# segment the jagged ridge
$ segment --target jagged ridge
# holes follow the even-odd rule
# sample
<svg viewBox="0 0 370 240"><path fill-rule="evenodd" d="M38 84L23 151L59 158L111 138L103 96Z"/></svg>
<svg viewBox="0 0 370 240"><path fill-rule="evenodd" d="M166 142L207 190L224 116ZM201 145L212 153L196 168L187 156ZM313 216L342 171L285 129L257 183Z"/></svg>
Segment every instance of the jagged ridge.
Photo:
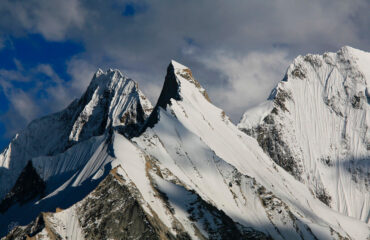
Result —
<svg viewBox="0 0 370 240"><path fill-rule="evenodd" d="M30 159L41 156L50 156L55 155L64 151L77 143L81 142L94 136L102 135L111 128L116 127L122 128L131 125L131 126L126 132L132 132L132 125L138 123L142 124L153 108L150 103L138 88L136 82L123 76L119 71L110 69L106 72L99 70L95 73L91 83L81 98L72 102L65 110L33 121L13 139L7 148L0 155L0 182L2 182L0 189L0 200L5 194L15 183L17 177L23 168Z"/></svg>
<svg viewBox="0 0 370 240"><path fill-rule="evenodd" d="M86 91L80 99L74 101L63 111L32 121L27 128L18 134L0 156L0 193L4 193L12 188L16 187L16 179L26 165L28 158L46 185L45 197L36 204L32 201L28 202L21 206L12 208L6 207L6 212L0 216L1 234L5 234L6 226L13 220L23 225L39 211L49 211L60 204L67 206L79 200L96 186L100 178L107 174L106 165L111 158L108 152L110 135L115 130L127 135L133 134L146 119L152 109L151 104L138 88L137 83L125 77L117 70L110 70L104 72L98 69ZM24 197L32 192L24 193Z"/></svg>

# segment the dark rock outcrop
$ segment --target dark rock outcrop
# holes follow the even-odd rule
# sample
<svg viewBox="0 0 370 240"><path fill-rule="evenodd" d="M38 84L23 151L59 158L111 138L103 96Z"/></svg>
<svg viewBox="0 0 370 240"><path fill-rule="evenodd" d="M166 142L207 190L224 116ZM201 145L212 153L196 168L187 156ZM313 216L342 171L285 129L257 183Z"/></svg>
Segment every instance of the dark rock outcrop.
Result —
<svg viewBox="0 0 370 240"><path fill-rule="evenodd" d="M114 174L109 174L89 196L83 200L77 210L81 226L85 235L85 239L160 239L176 239L164 226L159 219L153 219L153 217L147 215L138 202L136 198L125 185L119 183L120 177Z"/></svg>
<svg viewBox="0 0 370 240"><path fill-rule="evenodd" d="M22 205L38 197L43 197L46 186L45 182L43 181L37 173L32 164L30 160L19 176L15 184L9 193L5 197L0 204L0 212L3 213L9 208L13 205L17 203Z"/></svg>

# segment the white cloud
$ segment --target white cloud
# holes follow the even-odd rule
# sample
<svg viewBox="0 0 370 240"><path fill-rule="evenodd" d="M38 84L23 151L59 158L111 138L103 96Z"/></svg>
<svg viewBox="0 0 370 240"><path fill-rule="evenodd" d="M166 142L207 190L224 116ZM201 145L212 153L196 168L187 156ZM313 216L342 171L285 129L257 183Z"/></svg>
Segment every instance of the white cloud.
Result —
<svg viewBox="0 0 370 240"><path fill-rule="evenodd" d="M46 0L42 1L36 1L39 3L39 7L35 8L34 15L37 20L34 26L35 30L41 32L47 39L54 40L59 40L63 39L68 32L69 28L74 27L78 29L84 24L85 18L85 13L83 8L81 8L78 0L71 0L55 1Z"/></svg>
<svg viewBox="0 0 370 240"><path fill-rule="evenodd" d="M98 70L94 65L85 60L76 58L71 60L68 64L68 70L67 70L69 74L72 78L72 80L69 84L69 88L71 88L75 94L79 94L78 95L74 97L79 97L80 94L86 89L90 82L92 78L94 73Z"/></svg>
<svg viewBox="0 0 370 240"><path fill-rule="evenodd" d="M269 53L259 52L251 52L245 56L239 57L222 52L218 52L213 56L199 59L209 68L214 69L221 73L227 80L227 84L222 87L218 86L213 87L209 90L211 95L216 102L230 113L233 120L237 121L245 110L267 99L269 93L282 78L290 60L286 51L274 51Z"/></svg>
<svg viewBox="0 0 370 240"><path fill-rule="evenodd" d="M21 62L15 59L17 70L12 70L0 69L0 89L9 101L9 108L7 112L1 116L1 120L5 125L7 129L7 136L13 135L17 131L35 118L47 113L53 112L65 107L68 103L72 101L72 91L70 91L69 86L58 76L50 65L46 64L40 64L33 68L29 69L24 69ZM49 79L47 81L38 79L41 73L42 74ZM27 88L22 85L27 83Z"/></svg>
<svg viewBox="0 0 370 240"><path fill-rule="evenodd" d="M334 0L322 1L317 0L307 1L281 0L271 1L249 0L251 1L195 0L145 0L140 2L144 9L132 17L123 17L122 12L127 1L123 0L104 1L96 0L87 1L71 0L60 1L56 0L2 0L0 4L0 35L23 36L32 33L39 33L48 40L60 41L67 40L77 41L83 45L85 51L67 62L67 69L73 80L67 82L60 79L46 63L35 70L46 75L53 84L45 88L48 95L47 99L36 100L42 107L42 113L50 112L60 109L84 91L97 67L104 69L111 67L122 69L130 77L139 82L142 89L154 103L163 83L166 68L171 58L175 59L192 68L194 75L209 92L213 101L227 112L235 122L247 108L266 98L270 91L281 78L291 59L300 54L336 51L344 44L370 51L369 13L370 4L368 0L339 1ZM3 87L12 88L12 81L37 81L30 72L26 74L19 66L16 71L0 70L0 74L9 80L5 82L0 79L0 83Z"/></svg>
<svg viewBox="0 0 370 240"><path fill-rule="evenodd" d="M53 0L31 0L27 1L7 0L3 0L0 4L2 16L0 25L9 32L16 33L22 33L23 31L42 34L47 40L64 40L71 29L75 28L80 29L83 25L85 21L86 12L81 5L79 0L65 0L61 1Z"/></svg>
<svg viewBox="0 0 370 240"><path fill-rule="evenodd" d="M77 59L72 59L67 65L67 71L71 78L68 82L61 79L51 66L46 64L42 64L38 65L35 69L35 73L42 73L49 77L54 84L48 86L44 89L47 93L47 95L42 101L45 109L48 109L48 112L53 112L58 111L64 108L76 98L79 98L86 89L92 78L97 69L85 61ZM43 87L41 84L39 91Z"/></svg>
<svg viewBox="0 0 370 240"><path fill-rule="evenodd" d="M8 94L8 96L12 106L13 106L15 111L26 121L28 122L32 120L37 116L39 115L40 110L36 103L34 102L33 98L23 91L21 90L17 90Z"/></svg>

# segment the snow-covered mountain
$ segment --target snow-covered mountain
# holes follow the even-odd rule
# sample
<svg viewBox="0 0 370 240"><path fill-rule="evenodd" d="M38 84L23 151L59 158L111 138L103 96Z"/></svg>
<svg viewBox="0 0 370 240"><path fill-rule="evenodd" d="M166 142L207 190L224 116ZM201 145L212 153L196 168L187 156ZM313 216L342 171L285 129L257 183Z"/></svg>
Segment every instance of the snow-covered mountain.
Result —
<svg viewBox="0 0 370 240"><path fill-rule="evenodd" d="M306 185L316 196L333 209L347 215L361 220L370 224L370 77L370 54L350 47L344 47L336 53L326 53L322 55L309 55L297 57L289 67L284 78L271 93L268 101L246 112L238 126L243 131L256 138L260 145L276 163L285 169Z"/></svg>
<svg viewBox="0 0 370 240"><path fill-rule="evenodd" d="M314 196L308 187L274 162L264 151L256 140L240 131L229 119L223 111L212 104L206 92L192 75L190 69L172 60L169 66L161 94L153 110L132 81L123 77L115 78L106 73L102 81L96 80L101 73L97 73L85 95L94 96L93 86L101 86L100 82L114 82L122 87L132 83L135 88L121 87L108 88L115 97L109 98L102 95L96 99L106 99L105 104L95 104L94 100L74 103L84 109L77 113L86 117L67 119L71 126L65 135L70 145L46 155L44 151L29 157L30 163L25 162L19 171L22 175L6 188L12 190L6 196L13 205L0 215L0 227L18 221L22 226L14 228L4 239L21 239L26 236L44 239L346 239L367 239L370 233L369 227L366 223L337 212L327 206ZM26 201L16 186L24 177L29 175L32 181L38 181L42 187L25 196L39 196ZM104 123L101 131L96 131L97 123ZM35 219L30 223L30 217L24 220L25 212ZM133 104L118 105L111 102L128 102ZM103 116L106 121L97 121ZM3 236L7 229L1 229Z"/></svg>
<svg viewBox="0 0 370 240"><path fill-rule="evenodd" d="M87 90L81 98L72 102L65 110L36 120L30 123L27 128L15 136L7 148L0 154L0 199L10 190L22 169L26 166L27 162L33 158L41 156L53 156L63 152L78 143L91 138L91 137L101 135L108 129L112 127L128 127L135 123L143 123L146 116L150 114L152 107L150 103L138 88L138 85L133 80L125 78L118 70L108 70L106 73L99 69L95 74Z"/></svg>
<svg viewBox="0 0 370 240"><path fill-rule="evenodd" d="M0 202L0 228L2 236L7 230L7 226L12 222L19 224L26 224L42 211L55 210L55 207L67 206L79 200L95 187L99 181L92 181L105 173L104 161L109 161L109 156L107 152L107 143L110 133L114 130L127 135L131 134L146 118L152 110L151 104L137 87L137 83L130 79L125 78L118 70L109 70L105 72L98 70L95 74L88 88L81 98L72 102L65 110L31 122L27 128L18 134L0 156L0 186L1 200L4 196L6 201ZM16 180L24 168L29 169L35 169L46 184L46 189L38 191L39 197L24 203L24 191L16 190L22 187L22 183L35 180L35 178L27 178L23 181ZM34 204L40 197L44 197L40 203ZM1 210L5 208L10 208L5 212Z"/></svg>

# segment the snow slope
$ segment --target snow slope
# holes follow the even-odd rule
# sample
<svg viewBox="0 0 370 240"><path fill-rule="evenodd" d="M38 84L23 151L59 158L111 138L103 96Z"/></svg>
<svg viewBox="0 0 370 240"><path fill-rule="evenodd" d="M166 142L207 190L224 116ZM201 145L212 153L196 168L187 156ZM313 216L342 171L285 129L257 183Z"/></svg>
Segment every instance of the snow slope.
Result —
<svg viewBox="0 0 370 240"><path fill-rule="evenodd" d="M366 239L369 233L369 229L366 225L343 216L331 210L314 197L306 187L281 168L275 165L271 160L262 150L254 139L247 136L238 130L236 126L232 124L224 112L211 104L204 90L193 77L189 69L173 61L168 68L164 87L158 102L152 114L149 118L144 133L139 137L132 139L138 146L155 159L164 179L194 191L204 200L221 209L236 222L263 232L276 238L298 238L303 234L307 239L317 237L321 239L333 237L333 230L344 236L348 235L358 239ZM169 86L177 86L176 90L169 91ZM284 206L279 211L277 206Z"/></svg>
<svg viewBox="0 0 370 240"><path fill-rule="evenodd" d="M272 92L267 103L246 112L238 126L239 129L256 138L261 146L274 160L307 186L319 198L333 209L347 215L369 223L370 219L370 134L369 130L370 122L370 54L350 47L344 47L336 53L326 53L322 55L310 55L297 57L289 67L285 77Z"/></svg>
<svg viewBox="0 0 370 240"><path fill-rule="evenodd" d="M78 134L72 134L72 141L80 141L64 151L50 156L39 156L32 159L34 167L47 184L48 194L40 200L20 206L14 206L0 218L4 222L20 212L27 213L27 209L37 209L38 205L49 209L30 224L13 229L6 238L26 236L55 239L152 239L354 239L368 239L370 229L365 223L332 210L311 194L309 188L271 160L255 139L246 135L233 124L222 110L212 104L206 92L194 78L187 67L173 61L169 65L162 91L156 105L148 118L141 124L129 127L120 125L112 127L100 135L91 134L85 141L81 141L82 131ZM89 126L89 122L96 117L90 114L90 107L86 107L87 121L83 126ZM135 120L140 108L128 115ZM55 211L55 201L63 205ZM43 226L38 219L43 219Z"/></svg>
<svg viewBox="0 0 370 240"><path fill-rule="evenodd" d="M123 127L138 122L143 122L146 116L150 114L152 107L150 103L137 87L137 83L132 80L125 77L117 70L109 69L106 73L99 69L95 74L87 90L81 98L72 102L65 110L33 121L22 131L16 135L9 145L0 155L0 200L10 190L19 174L28 161L34 158L42 156L52 156L63 152L70 147L91 137L103 134L108 129L112 127Z"/></svg>
<svg viewBox="0 0 370 240"><path fill-rule="evenodd" d="M84 95L62 111L33 121L27 128L18 134L0 156L0 187L1 199L13 186L18 176L30 159L39 176L46 182L46 190L42 199L34 199L25 204L11 206L6 212L0 215L0 235L5 234L10 223L26 224L33 219L42 211L54 211L56 207L64 208L76 203L94 189L104 176L108 174L110 168L106 165L113 160L109 149L112 131L117 131L123 134L130 134L144 122L152 109L151 103L145 97L137 87L137 83L125 77L117 70L109 70L105 72L99 70L94 76Z"/></svg>

